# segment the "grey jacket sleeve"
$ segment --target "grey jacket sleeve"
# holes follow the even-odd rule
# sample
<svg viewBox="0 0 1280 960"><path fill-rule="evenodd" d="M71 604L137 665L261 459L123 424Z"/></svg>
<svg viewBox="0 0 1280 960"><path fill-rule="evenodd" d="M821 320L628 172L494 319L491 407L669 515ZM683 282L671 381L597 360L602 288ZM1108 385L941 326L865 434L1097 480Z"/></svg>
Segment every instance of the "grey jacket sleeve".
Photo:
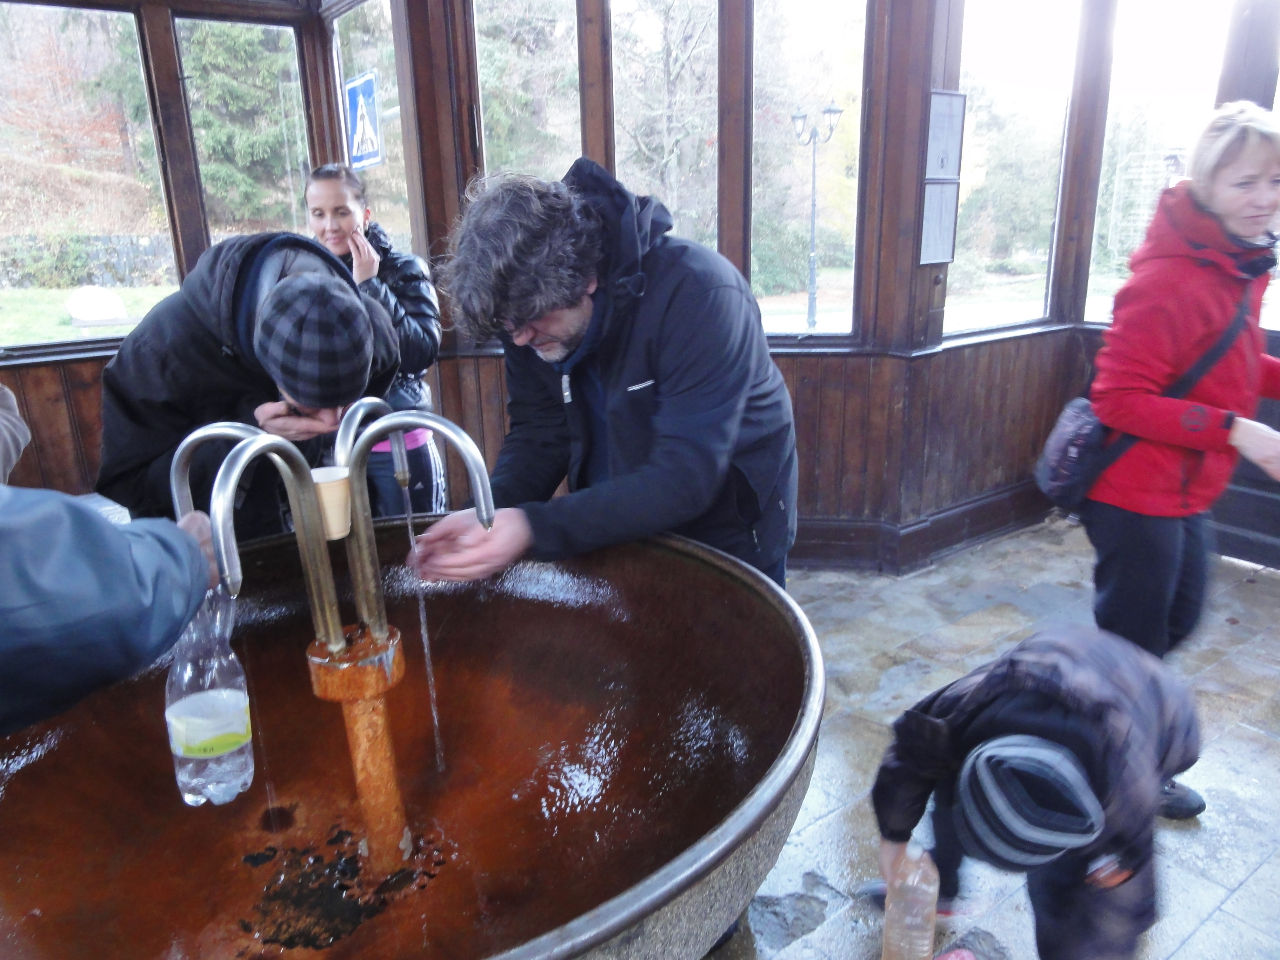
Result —
<svg viewBox="0 0 1280 960"><path fill-rule="evenodd" d="M53 491L0 487L0 622L5 626L0 641L0 735L63 710L96 688L128 676L151 663L175 642L205 594L209 566L195 540L168 520L143 520L116 527L83 502Z"/></svg>
<svg viewBox="0 0 1280 960"><path fill-rule="evenodd" d="M0 384L0 483L7 482L8 477L31 438L29 429L19 414L16 398L9 388Z"/></svg>

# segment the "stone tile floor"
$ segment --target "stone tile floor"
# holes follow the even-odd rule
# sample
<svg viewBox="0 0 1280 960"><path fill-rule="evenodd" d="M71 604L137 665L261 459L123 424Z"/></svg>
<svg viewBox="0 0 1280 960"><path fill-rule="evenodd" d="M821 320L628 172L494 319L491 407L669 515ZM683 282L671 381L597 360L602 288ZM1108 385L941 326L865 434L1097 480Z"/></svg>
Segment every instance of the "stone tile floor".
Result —
<svg viewBox="0 0 1280 960"><path fill-rule="evenodd" d="M813 779L792 834L734 937L713 954L714 960L878 960L882 917L850 894L860 882L875 876L878 839L868 795L894 717L922 696L1002 652L1046 622L1062 619L1091 622L1092 554L1082 529L1064 518L1053 518L1034 527L978 545L905 577L814 569L789 572L789 591L807 612L823 649L827 672L827 700ZM1195 821L1160 821L1157 830L1161 919L1146 937L1139 960L1275 960L1280 957L1280 637L1280 572L1222 558L1214 566L1210 600L1197 633L1168 660L1195 690L1204 740L1201 760L1180 779L1205 795L1209 809ZM939 923L937 950L969 945L981 960L1030 960L1036 956L1029 907L1021 877L970 862L962 874L963 912Z"/></svg>

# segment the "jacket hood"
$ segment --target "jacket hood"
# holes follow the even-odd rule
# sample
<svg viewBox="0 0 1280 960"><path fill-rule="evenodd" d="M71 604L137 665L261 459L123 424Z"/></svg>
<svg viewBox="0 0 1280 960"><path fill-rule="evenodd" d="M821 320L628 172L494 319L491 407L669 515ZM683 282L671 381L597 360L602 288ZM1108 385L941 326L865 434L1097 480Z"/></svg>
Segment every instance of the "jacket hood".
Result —
<svg viewBox="0 0 1280 960"><path fill-rule="evenodd" d="M1162 193L1144 241L1131 257L1130 266L1134 273L1147 262L1167 258L1187 258L1202 263L1212 263L1234 277L1249 278L1258 276L1275 266L1276 261L1271 249L1276 239L1269 234L1267 241L1259 244L1243 240L1228 233L1217 218L1203 207L1192 194L1190 181L1182 181Z"/></svg>
<svg viewBox="0 0 1280 960"><path fill-rule="evenodd" d="M331 271L360 295L348 268L321 244L309 238L286 232L270 232L228 239L208 248L182 283L180 290L191 306L191 314L204 322L219 342L224 353L235 356L248 367L262 371L252 348L259 278L265 274L280 278L304 272ZM371 298L362 297L374 330L374 355L367 392L380 397L390 385L400 363L398 339L387 312Z"/></svg>
<svg viewBox="0 0 1280 960"><path fill-rule="evenodd" d="M602 167L583 156L575 162L563 179L597 214L604 230L604 239L597 296L604 295L610 302L606 315L625 312L627 306L643 296L645 283L641 270L643 258L673 226L672 216L663 204L650 196L638 196L629 191Z"/></svg>

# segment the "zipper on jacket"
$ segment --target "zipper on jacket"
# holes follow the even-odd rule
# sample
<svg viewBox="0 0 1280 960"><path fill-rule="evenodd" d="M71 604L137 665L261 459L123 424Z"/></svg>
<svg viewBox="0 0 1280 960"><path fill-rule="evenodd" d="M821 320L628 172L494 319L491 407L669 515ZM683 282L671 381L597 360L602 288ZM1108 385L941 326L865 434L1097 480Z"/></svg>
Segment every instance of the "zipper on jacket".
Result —
<svg viewBox="0 0 1280 960"><path fill-rule="evenodd" d="M562 397L565 404L572 403L569 374L566 373L561 376Z"/></svg>

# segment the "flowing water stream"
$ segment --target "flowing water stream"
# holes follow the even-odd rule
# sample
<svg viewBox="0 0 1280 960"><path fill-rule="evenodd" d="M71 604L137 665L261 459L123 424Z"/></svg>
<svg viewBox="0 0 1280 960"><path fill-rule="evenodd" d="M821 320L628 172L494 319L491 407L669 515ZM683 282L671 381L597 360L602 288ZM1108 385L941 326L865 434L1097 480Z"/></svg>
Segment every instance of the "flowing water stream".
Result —
<svg viewBox="0 0 1280 960"><path fill-rule="evenodd" d="M436 768L438 772L443 772L445 768L443 743L439 719L435 679L425 609L425 586L420 580L416 587L421 639L423 644L427 675L430 706L433 724ZM405 515L409 552L413 552L415 537L413 523L413 514L408 486L402 485L402 493Z"/></svg>

